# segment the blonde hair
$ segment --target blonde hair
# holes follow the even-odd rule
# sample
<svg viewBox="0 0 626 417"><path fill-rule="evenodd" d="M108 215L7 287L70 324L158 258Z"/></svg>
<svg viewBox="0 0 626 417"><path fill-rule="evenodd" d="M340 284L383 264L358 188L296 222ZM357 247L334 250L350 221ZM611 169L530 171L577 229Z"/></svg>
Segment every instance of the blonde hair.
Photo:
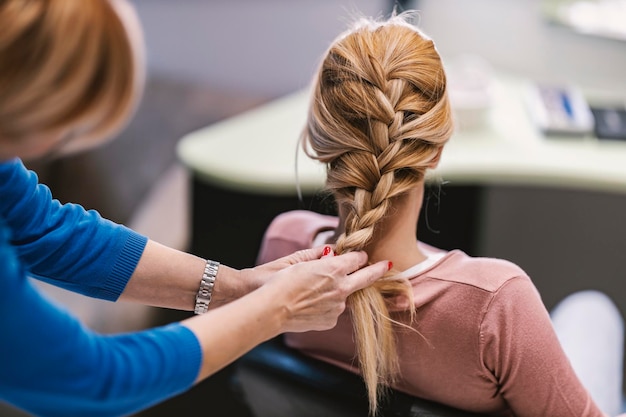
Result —
<svg viewBox="0 0 626 417"><path fill-rule="evenodd" d="M136 105L142 72L137 61L131 40L123 21L109 0L0 0L0 139L18 141L22 138L68 129L85 137L100 138L110 136L123 125Z"/></svg>
<svg viewBox="0 0 626 417"><path fill-rule="evenodd" d="M394 198L412 189L423 180L426 169L435 163L443 146L452 134L453 126L446 88L446 78L441 60L432 41L407 22L408 12L383 21L363 19L333 43L324 58L315 80L307 123L302 139L306 155L327 164L327 187L333 194L345 221L345 230L336 243L336 253L367 249L378 224L390 213ZM349 299L360 369L367 387L371 413L375 413L383 388L391 383L398 371L393 324L386 301L388 297L399 295L410 297L411 287L407 280L395 278L391 275L370 287L354 293Z"/></svg>

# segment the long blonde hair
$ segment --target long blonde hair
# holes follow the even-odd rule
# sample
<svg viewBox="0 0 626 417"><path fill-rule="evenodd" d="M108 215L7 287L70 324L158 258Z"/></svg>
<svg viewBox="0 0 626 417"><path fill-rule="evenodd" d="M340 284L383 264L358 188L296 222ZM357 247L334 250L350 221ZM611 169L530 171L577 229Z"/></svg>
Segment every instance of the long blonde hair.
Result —
<svg viewBox="0 0 626 417"><path fill-rule="evenodd" d="M0 0L0 139L17 141L25 137L41 135L66 128L79 130L82 136L103 138L114 133L128 118L136 104L142 73L124 23L109 0Z"/></svg>
<svg viewBox="0 0 626 417"><path fill-rule="evenodd" d="M424 177L426 169L436 161L443 146L452 134L453 126L446 88L446 78L441 60L433 42L408 22L408 12L383 21L363 19L333 43L324 58L315 80L307 123L302 139L306 155L327 164L327 189L332 192L345 222L345 230L336 243L336 253L367 249L378 223L389 214L394 198L415 187ZM367 388L371 412L375 413L383 388L391 383L398 371L393 324L386 301L388 297L400 295L412 296L409 281L389 276L370 287L354 293L348 300L352 316L359 366Z"/></svg>

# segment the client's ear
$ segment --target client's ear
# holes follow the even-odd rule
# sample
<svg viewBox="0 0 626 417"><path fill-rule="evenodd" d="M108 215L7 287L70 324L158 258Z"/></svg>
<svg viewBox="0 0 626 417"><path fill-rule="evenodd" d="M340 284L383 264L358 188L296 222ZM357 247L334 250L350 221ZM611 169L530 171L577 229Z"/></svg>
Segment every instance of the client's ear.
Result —
<svg viewBox="0 0 626 417"><path fill-rule="evenodd" d="M440 147L437 152L437 153L435 157L428 166L428 168L433 169L434 169L438 166L441 156L443 148L444 147Z"/></svg>

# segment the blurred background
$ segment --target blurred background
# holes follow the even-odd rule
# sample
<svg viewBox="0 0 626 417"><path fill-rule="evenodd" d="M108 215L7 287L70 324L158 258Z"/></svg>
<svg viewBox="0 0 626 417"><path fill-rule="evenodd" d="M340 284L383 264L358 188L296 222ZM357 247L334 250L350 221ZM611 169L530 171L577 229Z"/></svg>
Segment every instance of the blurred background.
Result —
<svg viewBox="0 0 626 417"><path fill-rule="evenodd" d="M626 28L625 1L615 1L610 13L595 19L618 30L607 31L590 23L594 9L587 8L570 19L558 9L562 2L539 0L420 0L395 3L383 0L237 0L132 0L143 24L148 51L149 76L144 97L135 117L118 139L97 150L51 162L31 165L61 201L72 201L100 211L106 217L131 226L161 242L182 249L189 249L190 213L189 177L174 151L181 136L307 86L326 47L357 15L385 16L393 9L418 9L418 25L434 39L446 64L468 55L479 59L493 72L510 74L541 82L574 85L583 89L591 100L622 107L626 105L626 43L618 28ZM479 254L510 259L523 267L534 280L558 287L560 279L575 282L582 288L594 281L611 289L613 297L625 297L614 289L625 289L626 272L626 222L621 220L626 212L626 195L565 189L495 186L487 189L483 204L485 216L482 220ZM153 323L153 310L129 306L110 309L110 302L93 305L57 292L50 293L80 313L87 323L102 331L132 330ZM562 294L548 286L542 293L547 306L553 306ZM581 12L586 26L579 25Z"/></svg>
<svg viewBox="0 0 626 417"><path fill-rule="evenodd" d="M59 161L43 170L60 199L81 201L115 220L127 222L159 175L163 174L175 160L174 144L185 133L307 86L322 53L335 36L357 15L380 16L388 13L394 3L386 0L327 0L287 2L279 0L182 0L174 3L166 0L133 0L144 26L148 52L149 78L143 102L134 120L119 140L90 153ZM481 57L497 70L539 81L577 84L596 94L611 95L613 100L623 100L626 93L626 43L618 40L584 35L553 22L545 12L546 0L419 0L400 3L398 9L418 9L418 25L434 39L445 61L452 62L458 57L470 54Z"/></svg>

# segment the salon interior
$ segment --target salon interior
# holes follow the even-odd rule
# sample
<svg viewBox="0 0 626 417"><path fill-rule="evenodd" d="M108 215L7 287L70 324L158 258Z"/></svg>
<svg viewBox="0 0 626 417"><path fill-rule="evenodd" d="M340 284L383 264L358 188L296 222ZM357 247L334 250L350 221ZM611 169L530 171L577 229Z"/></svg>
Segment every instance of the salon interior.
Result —
<svg viewBox="0 0 626 417"><path fill-rule="evenodd" d="M423 230L422 240L450 249L458 247L473 255L503 258L519 264L534 281L548 310L571 291L597 288L610 296L624 315L626 311L626 25L626 0L420 0L396 2L385 0L327 0L305 1L264 0L132 0L144 27L148 55L148 77L144 97L132 121L115 142L83 154L32 164L59 200L81 203L162 243L241 268L253 266L263 230L278 212L309 207L324 180L314 169L301 165L303 200L298 198L295 162L296 142L306 106L302 99L325 48L355 15L384 16L394 10L416 9L415 23L436 42L448 75L456 129L426 201L429 223ZM206 415L261 416L247 398L255 395L239 381L235 364L182 395L136 415L141 417ZM185 314L150 307L96 303L47 287L42 288L99 332L115 332L135 330L183 318ZM260 387L261 404L283 401ZM265 142L262 148L251 140L252 133ZM7 411L1 415L22 416L19 412ZM326 401L322 393L313 403Z"/></svg>

